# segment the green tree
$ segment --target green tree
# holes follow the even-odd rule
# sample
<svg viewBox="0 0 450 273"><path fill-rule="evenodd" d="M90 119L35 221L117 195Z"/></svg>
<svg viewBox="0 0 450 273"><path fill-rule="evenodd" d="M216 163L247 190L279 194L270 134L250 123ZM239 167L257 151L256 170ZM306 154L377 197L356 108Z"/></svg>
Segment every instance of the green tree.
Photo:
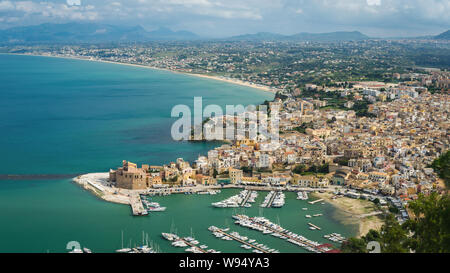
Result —
<svg viewBox="0 0 450 273"><path fill-rule="evenodd" d="M438 158L439 159L434 160L431 166L434 170L439 176L441 178L444 180L447 188L450 186L450 150L449 150Z"/></svg>
<svg viewBox="0 0 450 273"><path fill-rule="evenodd" d="M409 252L407 232L405 228L401 226L395 218L393 214L388 214L385 220L385 224L382 227L380 232L381 236L380 236L379 240L381 244L381 251L384 253L404 253Z"/></svg>
<svg viewBox="0 0 450 273"><path fill-rule="evenodd" d="M450 198L448 194L440 195L436 193L433 193L428 196L420 195L418 199L410 203L409 207L416 216L416 219L408 220L405 224L412 233L410 241L410 247L415 251L421 253L450 253Z"/></svg>
<svg viewBox="0 0 450 273"><path fill-rule="evenodd" d="M341 251L345 253L366 253L367 251L367 243L365 239L363 238L350 238L350 239L343 243L341 247Z"/></svg>

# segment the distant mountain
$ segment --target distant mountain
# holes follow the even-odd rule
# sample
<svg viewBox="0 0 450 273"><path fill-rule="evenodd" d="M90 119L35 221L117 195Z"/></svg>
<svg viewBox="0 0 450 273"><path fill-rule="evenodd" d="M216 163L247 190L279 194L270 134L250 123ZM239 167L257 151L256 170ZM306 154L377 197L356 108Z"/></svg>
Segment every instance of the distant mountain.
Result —
<svg viewBox="0 0 450 273"><path fill-rule="evenodd" d="M450 40L450 30L447 31L442 33L434 37L435 39L442 40Z"/></svg>
<svg viewBox="0 0 450 273"><path fill-rule="evenodd" d="M258 32L260 33L252 34L247 34L235 36L228 38L228 40L257 41L262 41L264 40L267 41L284 40L288 37L280 34L271 33L267 32Z"/></svg>
<svg viewBox="0 0 450 273"><path fill-rule="evenodd" d="M232 40L236 40L259 41L309 41L324 42L341 41L345 41L366 40L371 38L357 31L349 32L342 31L344 32L318 33L300 33L292 35L284 35L266 32L262 32L254 34L250 34L235 36L228 39Z"/></svg>
<svg viewBox="0 0 450 273"><path fill-rule="evenodd" d="M308 33L302 33L296 34L291 36L293 40L308 41L349 41L366 40L371 38L357 31L352 31L354 32L340 32L322 33L318 34Z"/></svg>
<svg viewBox="0 0 450 273"><path fill-rule="evenodd" d="M196 34L186 31L173 31L167 28L163 28L153 31L147 31L140 26L132 26L134 27L89 23L81 23L51 24L50 23L33 26L17 27L4 30L0 30L0 42L5 43L46 43L50 42L55 43L80 42L80 43L95 42L109 42L132 41L137 41L141 42L145 41L166 40L192 40L200 38Z"/></svg>

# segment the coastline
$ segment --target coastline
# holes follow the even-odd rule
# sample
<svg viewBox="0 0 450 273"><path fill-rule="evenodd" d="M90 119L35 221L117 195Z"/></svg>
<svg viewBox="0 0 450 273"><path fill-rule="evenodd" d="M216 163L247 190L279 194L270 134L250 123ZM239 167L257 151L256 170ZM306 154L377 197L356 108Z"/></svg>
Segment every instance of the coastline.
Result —
<svg viewBox="0 0 450 273"><path fill-rule="evenodd" d="M163 68L130 63L119 62L113 61L103 60L90 57L91 58L84 58L80 56L67 56L39 54L13 53L0 53L0 54L11 55L27 56L44 57L58 58L65 59L77 60L88 61L121 65L157 70L169 72L179 74L191 76L213 80L225 82L232 84L248 87L275 94L276 90L270 87L256 84L240 80L204 74L193 73L185 72Z"/></svg>
<svg viewBox="0 0 450 273"><path fill-rule="evenodd" d="M317 198L320 198L334 206L337 210L335 217L340 223L347 225L358 225L358 231L356 236L359 238L366 235L371 229L378 230L380 229L384 222L378 215L372 215L378 213L376 206L372 202L364 200L342 197L335 199L330 198L333 196L331 193L322 193L316 192L312 195Z"/></svg>

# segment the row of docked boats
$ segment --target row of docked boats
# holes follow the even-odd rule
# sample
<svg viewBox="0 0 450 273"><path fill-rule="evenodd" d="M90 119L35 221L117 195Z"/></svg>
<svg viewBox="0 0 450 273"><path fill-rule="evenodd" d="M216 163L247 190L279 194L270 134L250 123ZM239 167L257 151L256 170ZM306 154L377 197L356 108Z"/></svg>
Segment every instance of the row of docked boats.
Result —
<svg viewBox="0 0 450 273"><path fill-rule="evenodd" d="M177 247L183 248L188 247L184 250L187 252L196 253L220 253L220 251L217 251L213 249L208 249L208 245L200 244L200 242L191 236L187 237L179 237L178 235L170 233L161 233L162 237L167 240L172 242L172 246Z"/></svg>
<svg viewBox="0 0 450 273"><path fill-rule="evenodd" d="M306 200L304 201L308 200L309 196L308 198L308 193L305 191L301 191L297 192L297 200Z"/></svg>
<svg viewBox="0 0 450 273"><path fill-rule="evenodd" d="M141 246L132 248L124 248L116 250L116 253L156 253L156 251L152 248L147 245L143 245L145 246Z"/></svg>
<svg viewBox="0 0 450 273"><path fill-rule="evenodd" d="M329 251L331 249L325 246L323 246L319 243L306 238L303 236L295 233L283 228L280 226L263 217L251 217L244 215L236 215L232 217L236 220L235 223L241 226L245 227L262 232L265 234L270 234L275 237L285 240L291 243L299 246L311 252L320 253Z"/></svg>
<svg viewBox="0 0 450 273"><path fill-rule="evenodd" d="M92 252L89 248L85 248L79 249L81 248L76 248L72 250L68 253L92 253Z"/></svg>
<svg viewBox="0 0 450 273"><path fill-rule="evenodd" d="M148 212L158 212L165 211L166 209L166 207L161 207L159 203L155 202L150 202L150 201L146 199L142 199L142 204L143 202L144 207L147 211Z"/></svg>
<svg viewBox="0 0 450 273"><path fill-rule="evenodd" d="M342 243L347 239L340 234L338 233L331 233L333 234L324 235L323 237L331 241L339 243Z"/></svg>
<svg viewBox="0 0 450 273"><path fill-rule="evenodd" d="M260 207L267 208L271 207L276 208L280 208L284 206L285 204L285 194L281 191L270 191L266 196Z"/></svg>
<svg viewBox="0 0 450 273"><path fill-rule="evenodd" d="M253 249L252 252L257 253L279 253L279 251L274 249L272 249L265 245L257 242L253 239L249 239L248 237L240 235L238 232L232 232L228 234L224 233L230 229L221 229L217 227L213 226L211 226L207 229L210 230L215 237L218 238L231 241L232 240L236 240L242 243L241 248L247 249L249 250Z"/></svg>
<svg viewBox="0 0 450 273"><path fill-rule="evenodd" d="M200 191L196 193L199 195L216 195L222 192L220 191L222 190L210 190L206 191Z"/></svg>
<svg viewBox="0 0 450 273"><path fill-rule="evenodd" d="M221 201L213 203L211 205L218 208L228 208L247 207L251 207L251 203L254 203L256 198L257 198L258 194L256 191L243 190L238 194Z"/></svg>
<svg viewBox="0 0 450 273"><path fill-rule="evenodd" d="M276 192L275 195L274 199L272 203L272 207L276 208L280 208L284 206L285 204L285 194L283 192L279 191L280 192Z"/></svg>

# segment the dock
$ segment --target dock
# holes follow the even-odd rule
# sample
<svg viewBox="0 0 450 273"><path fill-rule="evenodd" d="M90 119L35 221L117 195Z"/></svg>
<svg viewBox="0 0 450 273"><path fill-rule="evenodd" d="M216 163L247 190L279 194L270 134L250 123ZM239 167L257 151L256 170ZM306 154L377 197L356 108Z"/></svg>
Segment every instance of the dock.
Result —
<svg viewBox="0 0 450 273"><path fill-rule="evenodd" d="M183 238L179 237L181 238L178 239L182 241L189 246L197 249L203 253L208 253L207 251L197 246L196 245L189 242Z"/></svg>
<svg viewBox="0 0 450 273"><path fill-rule="evenodd" d="M271 200L270 198L268 205L267 203L267 208L270 208L272 206L273 202L274 201L276 196L277 196L277 192L274 192L272 196L271 195Z"/></svg>
<svg viewBox="0 0 450 273"><path fill-rule="evenodd" d="M311 223L309 223L307 224L314 228L318 230L321 230L321 228Z"/></svg>
<svg viewBox="0 0 450 273"><path fill-rule="evenodd" d="M148 215L148 213L146 209L144 207L142 203L142 201L139 195L130 197L130 203L132 210L133 215L136 216L141 216Z"/></svg>
<svg viewBox="0 0 450 273"><path fill-rule="evenodd" d="M227 236L240 243L247 245L252 248L256 249L264 253L271 253L261 248L250 243L240 239L219 229L218 228L217 232L221 233L226 236Z"/></svg>
<svg viewBox="0 0 450 273"><path fill-rule="evenodd" d="M325 200L323 199L319 199L314 201L310 201L307 203L311 204L314 204Z"/></svg>
<svg viewBox="0 0 450 273"><path fill-rule="evenodd" d="M247 194L243 200L240 205L242 207L246 204L252 193L253 192L249 190Z"/></svg>

